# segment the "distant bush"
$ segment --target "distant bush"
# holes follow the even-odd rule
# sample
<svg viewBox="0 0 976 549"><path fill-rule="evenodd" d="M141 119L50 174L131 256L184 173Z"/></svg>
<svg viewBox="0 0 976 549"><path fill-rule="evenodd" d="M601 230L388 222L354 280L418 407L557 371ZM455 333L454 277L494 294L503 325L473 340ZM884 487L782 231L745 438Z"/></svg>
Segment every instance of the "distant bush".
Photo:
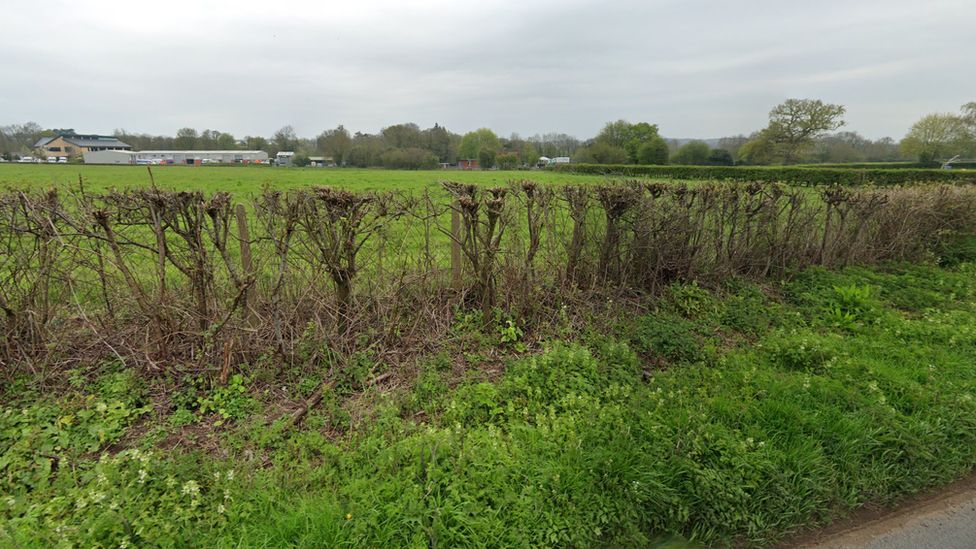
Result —
<svg viewBox="0 0 976 549"><path fill-rule="evenodd" d="M504 170L509 170L517 168L519 164L519 158L517 154L513 153L502 153L497 155L495 160L498 168Z"/></svg>
<svg viewBox="0 0 976 549"><path fill-rule="evenodd" d="M681 179L728 180L760 182L777 182L804 185L858 185L862 184L893 185L921 182L943 182L976 183L976 171L964 170L920 169L843 169L839 168L728 166L684 166L565 164L552 167L556 171L568 173L615 176L646 177L661 177Z"/></svg>
<svg viewBox="0 0 976 549"><path fill-rule="evenodd" d="M411 169L415 170L436 168L438 164L438 158L432 153L423 149L415 148L407 148L405 149L391 149L385 152L380 156L380 160L384 168L393 169Z"/></svg>
<svg viewBox="0 0 976 549"><path fill-rule="evenodd" d="M638 150L637 157L638 161L643 164L660 165L668 164L669 160L669 153L667 145L663 138L658 137L642 144Z"/></svg>

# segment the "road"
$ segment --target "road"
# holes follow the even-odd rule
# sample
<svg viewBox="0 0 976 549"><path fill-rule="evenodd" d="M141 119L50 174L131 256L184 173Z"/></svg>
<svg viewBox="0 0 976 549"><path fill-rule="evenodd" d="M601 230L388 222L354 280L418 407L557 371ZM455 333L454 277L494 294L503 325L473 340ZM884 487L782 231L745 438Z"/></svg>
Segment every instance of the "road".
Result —
<svg viewBox="0 0 976 549"><path fill-rule="evenodd" d="M976 479L972 477L954 484L938 493L921 498L888 512L863 513L824 532L807 535L808 540L792 545L796 549L976 549Z"/></svg>

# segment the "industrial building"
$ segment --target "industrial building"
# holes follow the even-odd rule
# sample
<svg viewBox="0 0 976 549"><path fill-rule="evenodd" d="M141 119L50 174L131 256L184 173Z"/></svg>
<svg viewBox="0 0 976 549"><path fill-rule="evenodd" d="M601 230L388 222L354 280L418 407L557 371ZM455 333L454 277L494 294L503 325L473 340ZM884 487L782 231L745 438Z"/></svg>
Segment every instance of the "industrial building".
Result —
<svg viewBox="0 0 976 549"><path fill-rule="evenodd" d="M33 146L39 157L73 157L91 152L112 151L129 151L132 147L112 136L106 136L87 134L78 134L72 130L57 130L55 135L42 137Z"/></svg>
<svg viewBox="0 0 976 549"><path fill-rule="evenodd" d="M269 160L268 154L263 151L224 150L220 151L187 150L123 151L117 150L104 150L84 152L84 161L88 164L94 164L187 165L216 164L266 164Z"/></svg>

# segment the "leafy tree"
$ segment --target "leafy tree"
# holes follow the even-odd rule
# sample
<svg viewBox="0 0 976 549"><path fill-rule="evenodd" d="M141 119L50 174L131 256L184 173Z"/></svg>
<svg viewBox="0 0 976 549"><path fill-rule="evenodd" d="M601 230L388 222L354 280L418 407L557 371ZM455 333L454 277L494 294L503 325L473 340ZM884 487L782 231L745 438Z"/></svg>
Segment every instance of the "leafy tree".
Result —
<svg viewBox="0 0 976 549"><path fill-rule="evenodd" d="M642 144L638 150L637 161L639 164L660 165L668 164L669 160L669 150L667 142L662 137L658 136Z"/></svg>
<svg viewBox="0 0 976 549"><path fill-rule="evenodd" d="M703 165L708 163L710 149L708 145L701 141L690 141L679 148L677 152L671 157L670 161L672 164L687 165Z"/></svg>
<svg viewBox="0 0 976 549"><path fill-rule="evenodd" d="M465 159L480 159L480 154L482 150L497 152L500 148L500 141L496 134L487 128L481 128L463 135L461 140L458 152L459 157Z"/></svg>
<svg viewBox="0 0 976 549"><path fill-rule="evenodd" d="M511 152L498 154L495 160L499 169L504 170L511 170L516 169L519 165L519 158L518 154Z"/></svg>
<svg viewBox="0 0 976 549"><path fill-rule="evenodd" d="M386 147L381 136L357 132L353 137L352 145L350 148L346 157L346 164L358 167L365 167L382 165L381 156Z"/></svg>
<svg viewBox="0 0 976 549"><path fill-rule="evenodd" d="M974 149L970 153L976 155L976 102L970 102L962 106L962 120L968 131L970 142Z"/></svg>
<svg viewBox="0 0 976 549"><path fill-rule="evenodd" d="M658 137L658 126L643 122L632 124L624 120L619 120L607 123L595 139L596 142L613 147L625 149L630 163L638 163L638 151L642 145Z"/></svg>
<svg viewBox="0 0 976 549"><path fill-rule="evenodd" d="M303 153L298 153L294 155L292 160L292 164L297 167L306 167L311 163L309 156Z"/></svg>
<svg viewBox="0 0 976 549"><path fill-rule="evenodd" d="M389 147L398 148L420 148L422 144L422 140L421 131L418 125L414 123L405 123L387 127L382 130L381 134L384 140Z"/></svg>
<svg viewBox="0 0 976 549"><path fill-rule="evenodd" d="M775 145L770 138L767 131L763 130L755 134L745 143L738 150L738 158L741 163L753 165L762 165L769 164L773 161L775 154Z"/></svg>
<svg viewBox="0 0 976 549"><path fill-rule="evenodd" d="M804 149L812 143L813 139L827 132L835 130L844 124L842 118L846 110L844 106L826 103L820 100L802 99L788 99L772 109L769 114L769 124L765 130L767 139L776 147L778 157L786 164L795 163Z"/></svg>
<svg viewBox="0 0 976 549"><path fill-rule="evenodd" d="M622 164L627 162L629 158L625 149L621 147L611 145L604 142L597 141L591 145L578 150L576 156L578 161L586 163L609 164Z"/></svg>
<svg viewBox="0 0 976 549"><path fill-rule="evenodd" d="M218 135L216 142L216 148L220 150L233 150L238 148L237 141L232 134L223 132Z"/></svg>
<svg viewBox="0 0 976 549"><path fill-rule="evenodd" d="M918 158L919 162L928 162L947 159L958 154L967 154L973 146L963 117L951 114L930 114L917 121L911 128L900 144L901 151L907 156Z"/></svg>
<svg viewBox="0 0 976 549"><path fill-rule="evenodd" d="M317 138L317 149L327 156L331 156L337 166L343 166L346 162L348 153L352 145L352 138L349 132L345 129L343 125L339 125L336 129L323 131Z"/></svg>
<svg viewBox="0 0 976 549"><path fill-rule="evenodd" d="M190 128L182 128L177 131L174 141L174 146L179 150L191 150L196 149L198 137L199 139L198 133L194 128Z"/></svg>
<svg viewBox="0 0 976 549"><path fill-rule="evenodd" d="M740 147L750 140L746 135L737 135L735 136L729 136L721 138L718 141L717 148L727 150L733 159L738 157L738 152Z"/></svg>
<svg viewBox="0 0 976 549"><path fill-rule="evenodd" d="M272 147L275 153L282 151L293 151L298 149L299 142L293 126L287 125L278 130L272 137L271 141Z"/></svg>
<svg viewBox="0 0 976 549"><path fill-rule="evenodd" d="M729 151L721 148L711 149L707 158L706 164L716 166L730 166L734 164L733 157Z"/></svg>
<svg viewBox="0 0 976 549"><path fill-rule="evenodd" d="M269 149L269 145L267 139L263 137L259 136L247 136L244 138L245 148L248 150L263 150L267 151Z"/></svg>
<svg viewBox="0 0 976 549"><path fill-rule="evenodd" d="M492 149L486 147L482 147L478 154L479 166L483 169L489 169L494 167L496 158L496 151Z"/></svg>
<svg viewBox="0 0 976 549"><path fill-rule="evenodd" d="M523 165L530 166L535 166L539 159L540 155L536 147L532 142L526 141L522 146L520 153L520 157Z"/></svg>
<svg viewBox="0 0 976 549"><path fill-rule="evenodd" d="M454 139L459 137L435 123L434 127L427 129L422 132L422 138L425 148L435 154L438 158L439 162L451 163L455 161L457 156L457 145Z"/></svg>
<svg viewBox="0 0 976 549"><path fill-rule="evenodd" d="M596 137L594 141L613 147L624 148L630 137L630 130L632 125L626 120L621 119L616 121L608 122Z"/></svg>
<svg viewBox="0 0 976 549"><path fill-rule="evenodd" d="M424 149L412 147L404 149L390 149L384 152L380 156L380 160L383 166L389 169L431 169L437 167L438 159L433 153Z"/></svg>

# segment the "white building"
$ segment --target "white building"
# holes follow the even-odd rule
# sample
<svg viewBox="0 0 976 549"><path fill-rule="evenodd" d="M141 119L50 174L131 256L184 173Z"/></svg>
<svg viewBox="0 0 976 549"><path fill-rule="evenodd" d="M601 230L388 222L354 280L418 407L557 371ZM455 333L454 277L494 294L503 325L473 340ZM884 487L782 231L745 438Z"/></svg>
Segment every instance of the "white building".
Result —
<svg viewBox="0 0 976 549"><path fill-rule="evenodd" d="M295 157L295 152L291 151L281 151L276 154L275 164L278 166L284 166L289 167L293 165L294 155Z"/></svg>
<svg viewBox="0 0 976 549"><path fill-rule="evenodd" d="M173 165L230 164L266 164L269 160L268 154L263 151L242 151L236 150L208 151L186 150L182 151L172 150L138 151L105 150L85 152L84 157L85 163L94 164L133 164L148 165L152 164Z"/></svg>

